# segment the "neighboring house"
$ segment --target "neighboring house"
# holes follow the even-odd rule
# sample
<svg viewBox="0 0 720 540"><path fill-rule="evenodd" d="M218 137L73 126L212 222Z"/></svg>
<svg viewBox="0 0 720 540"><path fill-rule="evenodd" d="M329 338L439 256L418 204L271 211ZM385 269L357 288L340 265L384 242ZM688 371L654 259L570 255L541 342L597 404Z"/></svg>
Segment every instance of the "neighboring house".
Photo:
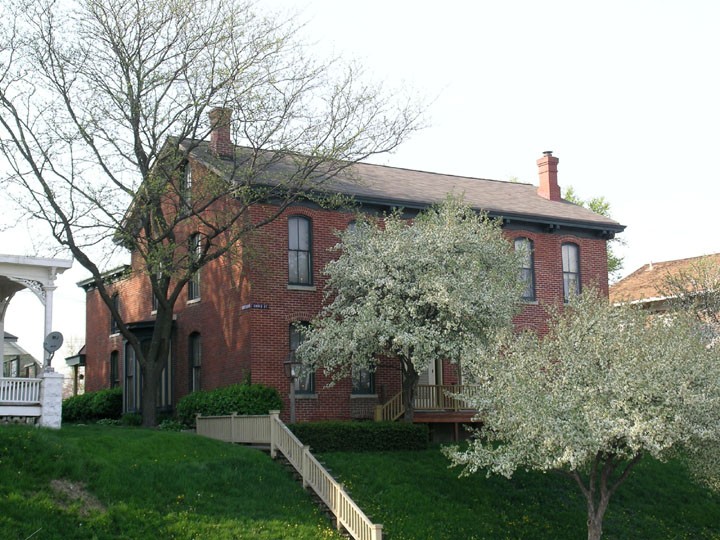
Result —
<svg viewBox="0 0 720 540"><path fill-rule="evenodd" d="M286 402L282 415L286 418L291 387L282 364L301 340L293 324L311 320L321 309L326 278L321 271L334 255L328 250L338 242L334 232L345 229L355 221L354 211L328 210L309 203L291 205L280 217L246 238L240 260L218 260L201 269L175 307L174 337L158 398L158 407L170 409L186 394L246 381L277 387ZM348 177L341 177L332 189L353 198L362 212L379 215L401 207L409 218L429 205L443 201L448 193L462 195L466 203L501 220L507 240L527 254L520 272L526 283L524 308L515 320L518 327L545 331L547 314L544 305L562 303L564 297L591 284L608 294L606 241L625 228L614 221L561 199L557 178L557 158L548 152L538 161L540 186L448 175L367 164L353 165ZM302 377L295 382L297 420L372 418L374 407L400 392L400 370L393 362L384 362L372 373L361 372L328 388L329 379L320 371ZM139 370L130 347L125 344L91 280L79 283L87 292L87 326L85 356L87 392L120 385L123 389L125 411L136 411L140 403ZM152 332L154 311L149 279L134 253L130 265L106 274L121 314L141 340ZM241 148L231 146L229 128L220 128L192 152L188 169L195 180L208 171L220 174ZM420 380L426 384L451 384L460 382L456 368L439 361ZM270 205L258 204L251 209L254 218L268 212Z"/></svg>
<svg viewBox="0 0 720 540"><path fill-rule="evenodd" d="M698 298L707 292L708 287L714 288L713 282L720 276L720 271L713 271L713 268L720 268L720 254L714 254L696 257L646 264L610 287L610 300L614 303L633 303L653 312L666 312L670 307L670 303L677 300L679 294L686 293Z"/></svg>
<svg viewBox="0 0 720 540"><path fill-rule="evenodd" d="M4 332L3 370L2 377L15 377L34 378L38 376L41 370L41 363L25 350L17 343L18 338L8 332Z"/></svg>

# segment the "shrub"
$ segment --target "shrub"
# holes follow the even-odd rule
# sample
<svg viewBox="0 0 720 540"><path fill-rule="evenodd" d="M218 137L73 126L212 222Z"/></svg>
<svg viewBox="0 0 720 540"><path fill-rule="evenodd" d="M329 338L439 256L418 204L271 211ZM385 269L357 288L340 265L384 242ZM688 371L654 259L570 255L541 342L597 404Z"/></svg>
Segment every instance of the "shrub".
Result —
<svg viewBox="0 0 720 540"><path fill-rule="evenodd" d="M123 400L121 387L94 392L91 401L91 412L94 419L119 419L122 414L122 406Z"/></svg>
<svg viewBox="0 0 720 540"><path fill-rule="evenodd" d="M126 413L122 415L120 421L121 425L126 426L138 426L142 425L142 418L141 414L137 413Z"/></svg>
<svg viewBox="0 0 720 540"><path fill-rule="evenodd" d="M427 425L421 424L412 424L400 422L363 422L341 421L299 423L289 426L293 433L305 444L309 445L315 452L414 450L422 450L427 448L429 438Z"/></svg>
<svg viewBox="0 0 720 540"><path fill-rule="evenodd" d="M87 421L90 417L90 406L93 396L91 392L70 397L63 401L62 406L62 420L65 422L76 422Z"/></svg>
<svg viewBox="0 0 720 540"><path fill-rule="evenodd" d="M279 410L282 406L282 401L276 389L259 384L236 384L209 391L200 391L194 392L182 398L177 405L177 417L179 421L188 426L194 425L197 413L207 416L226 415L234 413L247 415L260 414L266 414L271 410Z"/></svg>
<svg viewBox="0 0 720 540"><path fill-rule="evenodd" d="M96 392L90 392L71 397L63 401L62 412L62 420L68 422L79 422L94 421L106 418L115 419L121 418L122 410L122 390L118 388L101 390Z"/></svg>

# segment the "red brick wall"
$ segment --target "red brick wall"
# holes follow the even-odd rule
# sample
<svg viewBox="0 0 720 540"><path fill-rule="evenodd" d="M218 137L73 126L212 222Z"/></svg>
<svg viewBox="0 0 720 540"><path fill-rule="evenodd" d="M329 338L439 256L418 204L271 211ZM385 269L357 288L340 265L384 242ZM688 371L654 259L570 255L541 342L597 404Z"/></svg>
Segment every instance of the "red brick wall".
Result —
<svg viewBox="0 0 720 540"><path fill-rule="evenodd" d="M262 383L278 388L285 403L282 416L287 421L289 417L289 382L284 374L283 363L289 351L289 329L292 322L310 320L321 309L325 281L322 270L334 255L328 249L337 243L336 230L344 230L354 217L351 213L294 206L285 211L278 219L256 232L247 240L242 261L216 260L201 270L201 301L188 303L182 295L175 308L176 322L173 345L173 393L175 402L189 391L188 338L191 333L199 331L202 341L202 389L209 389L243 381L249 376L254 383ZM505 234L509 241L521 235L533 240L537 301L525 305L514 321L518 327L546 331L546 304L562 303L563 293L561 246L564 242L575 242L580 249L582 287L594 284L607 295L607 267L605 240L571 235L506 229ZM320 371L316 375L316 394L311 397L297 397L296 408L298 420L345 419L371 416L375 399L352 397L350 379L345 379L328 388L331 379ZM86 389L90 391L109 386L109 355L114 349L120 352L120 366L122 371L123 346L121 336L109 337L110 314L95 290L87 294L87 348ZM313 287L298 291L288 286L287 239L287 218L293 215L303 215L312 222ZM152 319L149 279L137 267L130 277L111 286L120 293L120 308L126 322ZM385 362L376 372L375 383L380 403L400 391L400 370ZM455 366L446 366L443 380L450 385L459 379ZM251 219L258 220L272 208L257 206L252 209ZM246 308L254 303L262 306Z"/></svg>

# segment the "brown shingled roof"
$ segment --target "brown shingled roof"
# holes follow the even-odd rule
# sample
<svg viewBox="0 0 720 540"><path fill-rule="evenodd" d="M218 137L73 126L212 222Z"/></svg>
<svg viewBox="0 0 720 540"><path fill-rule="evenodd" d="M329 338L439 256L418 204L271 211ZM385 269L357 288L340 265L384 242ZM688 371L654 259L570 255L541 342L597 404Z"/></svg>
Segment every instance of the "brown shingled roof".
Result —
<svg viewBox="0 0 720 540"><path fill-rule="evenodd" d="M363 203L390 205L399 207L420 208L443 201L448 194L462 195L466 203L477 210L488 212L491 216L578 227L604 232L615 233L623 231L626 227L613 220L567 201L551 201L538 195L536 186L529 184L450 175L364 163L356 163L336 176L325 189L350 196ZM231 174L232 162L220 160L211 154L205 142L201 142L192 152L193 157L219 173ZM288 171L292 164L289 159L282 159L272 165L280 173ZM241 157L243 147L236 147L236 157Z"/></svg>
<svg viewBox="0 0 720 540"><path fill-rule="evenodd" d="M720 253L710 255L648 264L643 266L610 287L610 299L612 303L629 302L644 302L662 299L666 281L668 276L675 276L692 271L693 265L698 263L702 258L710 258L714 264L720 264Z"/></svg>

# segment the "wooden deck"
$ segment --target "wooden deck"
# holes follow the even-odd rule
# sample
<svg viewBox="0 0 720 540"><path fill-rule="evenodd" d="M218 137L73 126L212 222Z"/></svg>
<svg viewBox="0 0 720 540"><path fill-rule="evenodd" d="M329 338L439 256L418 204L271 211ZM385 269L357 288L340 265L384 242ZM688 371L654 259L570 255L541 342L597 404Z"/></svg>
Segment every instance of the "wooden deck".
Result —
<svg viewBox="0 0 720 540"><path fill-rule="evenodd" d="M413 423L475 423L472 419L476 412L471 410L463 411L441 411L437 410L427 411L414 411Z"/></svg>

